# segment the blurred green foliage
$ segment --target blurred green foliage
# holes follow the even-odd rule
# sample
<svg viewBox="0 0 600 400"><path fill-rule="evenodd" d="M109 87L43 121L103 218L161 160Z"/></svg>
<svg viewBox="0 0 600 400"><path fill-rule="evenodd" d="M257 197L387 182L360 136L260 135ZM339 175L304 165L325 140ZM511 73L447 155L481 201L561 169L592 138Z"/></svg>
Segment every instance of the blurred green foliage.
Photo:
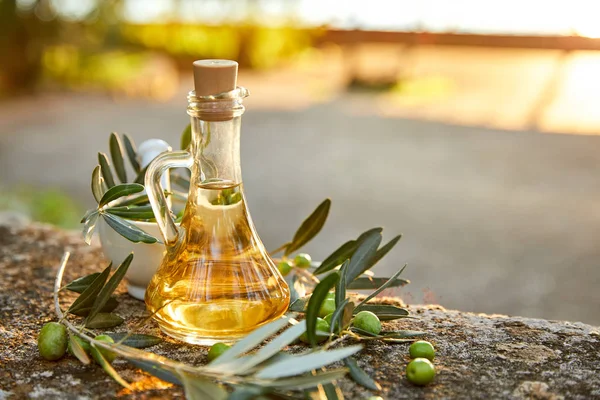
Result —
<svg viewBox="0 0 600 400"><path fill-rule="evenodd" d="M48 46L43 55L43 76L48 83L58 84L69 89L102 89L113 92L118 91L126 91L128 85L134 83L145 65L152 63L152 55L142 52L127 52L120 50L108 50L99 52L66 44L64 45Z"/></svg>
<svg viewBox="0 0 600 400"><path fill-rule="evenodd" d="M278 26L264 26L257 22L261 13L260 2L252 1L223 2L222 9L247 8L246 20L234 23L207 24L182 22L168 15L156 23L138 24L126 20L123 12L125 0L92 1L90 11L74 19L61 12L61 2L49 0L0 0L0 96L34 90L41 83L54 86L123 92L128 95L138 95L163 98L174 92L178 82L179 69L190 69L192 60L204 58L223 58L237 60L242 68L270 68L310 48L320 30L298 27L292 17L285 21L277 21ZM178 2L173 0L172 4L175 10Z"/></svg>
<svg viewBox="0 0 600 400"><path fill-rule="evenodd" d="M261 69L273 67L283 60L288 59L310 48L314 40L321 32L316 29L299 28L291 26L281 26L273 27L254 24L220 25L202 25L176 24L123 24L121 28L122 36L127 43L142 46L148 49L158 50L187 61L187 58L220 58L237 60L242 67Z"/></svg>
<svg viewBox="0 0 600 400"><path fill-rule="evenodd" d="M67 229L73 229L78 227L80 218L84 210L84 208L63 191L53 188L41 189L29 187L20 187L9 190L2 190L0 193L0 211L9 210L18 212L28 216L31 220L51 224Z"/></svg>

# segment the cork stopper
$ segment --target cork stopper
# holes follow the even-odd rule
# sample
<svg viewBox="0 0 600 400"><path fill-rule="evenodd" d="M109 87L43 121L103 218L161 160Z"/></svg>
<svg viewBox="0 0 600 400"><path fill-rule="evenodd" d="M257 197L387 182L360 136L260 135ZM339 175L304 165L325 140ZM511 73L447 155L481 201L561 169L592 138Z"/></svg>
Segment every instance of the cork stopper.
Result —
<svg viewBox="0 0 600 400"><path fill-rule="evenodd" d="M237 79L238 63L232 60L210 59L205 60L198 60L193 62L195 92L197 96L202 96L215 95L224 92L230 91L236 88L237 84Z"/></svg>

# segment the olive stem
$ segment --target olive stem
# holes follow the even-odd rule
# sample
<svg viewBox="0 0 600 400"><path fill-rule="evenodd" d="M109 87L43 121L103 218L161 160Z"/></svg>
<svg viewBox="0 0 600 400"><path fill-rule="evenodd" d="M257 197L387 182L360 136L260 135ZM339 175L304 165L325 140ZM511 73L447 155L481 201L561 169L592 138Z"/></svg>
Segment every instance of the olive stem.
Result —
<svg viewBox="0 0 600 400"><path fill-rule="evenodd" d="M269 252L270 255L273 255L278 253L286 249L291 243L292 242L289 242L282 245L278 248L274 250Z"/></svg>

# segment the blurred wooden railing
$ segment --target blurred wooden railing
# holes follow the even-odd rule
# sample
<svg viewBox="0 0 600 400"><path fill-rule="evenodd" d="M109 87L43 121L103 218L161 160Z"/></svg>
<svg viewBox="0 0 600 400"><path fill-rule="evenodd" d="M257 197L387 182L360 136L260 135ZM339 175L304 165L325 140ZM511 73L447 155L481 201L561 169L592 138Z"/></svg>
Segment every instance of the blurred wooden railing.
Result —
<svg viewBox="0 0 600 400"><path fill-rule="evenodd" d="M513 35L491 35L447 33L412 32L376 31L350 30L333 30L329 29L316 40L321 43L331 42L341 44L346 44L366 42L387 43L394 43L412 45L462 46L469 47L540 49L567 50L600 50L600 38L592 38L580 36L535 36Z"/></svg>

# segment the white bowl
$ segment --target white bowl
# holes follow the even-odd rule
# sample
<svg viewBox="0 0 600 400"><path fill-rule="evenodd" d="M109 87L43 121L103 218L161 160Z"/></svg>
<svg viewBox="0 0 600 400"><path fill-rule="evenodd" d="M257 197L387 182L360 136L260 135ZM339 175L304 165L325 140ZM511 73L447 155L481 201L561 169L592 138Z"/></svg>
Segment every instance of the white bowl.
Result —
<svg viewBox="0 0 600 400"><path fill-rule="evenodd" d="M135 298L144 301L145 291L151 279L161 263L166 249L163 243L158 243L149 244L143 243L134 243L124 238L115 231L102 219L100 219L98 228L99 236L104 255L112 261L114 268L118 267L127 256L134 251L134 257L126 275L128 293ZM157 223L152 222L143 222L128 220L128 221L156 238L161 238Z"/></svg>

